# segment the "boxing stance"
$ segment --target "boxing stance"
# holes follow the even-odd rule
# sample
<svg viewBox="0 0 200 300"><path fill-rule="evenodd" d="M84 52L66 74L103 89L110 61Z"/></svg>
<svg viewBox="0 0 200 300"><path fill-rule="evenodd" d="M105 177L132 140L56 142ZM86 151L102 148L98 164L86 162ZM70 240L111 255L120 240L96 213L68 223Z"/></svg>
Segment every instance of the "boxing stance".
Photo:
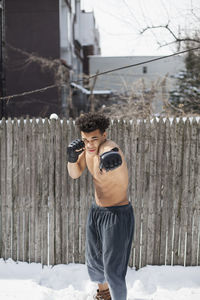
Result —
<svg viewBox="0 0 200 300"><path fill-rule="evenodd" d="M122 151L114 141L108 140L106 130L109 126L109 119L103 115L96 113L89 113L80 116L75 123L79 127L81 134L81 139L77 139L71 142L67 148L68 158L68 171L70 176L75 179L79 177L87 166L93 178L95 190L95 200L90 209L88 216L86 231L86 262L89 275L91 280L98 283L98 290L95 299L108 300L126 300L127 295L127 291L125 279L133 236L134 224L134 218L132 206L127 197L128 179L128 172L126 163Z"/></svg>

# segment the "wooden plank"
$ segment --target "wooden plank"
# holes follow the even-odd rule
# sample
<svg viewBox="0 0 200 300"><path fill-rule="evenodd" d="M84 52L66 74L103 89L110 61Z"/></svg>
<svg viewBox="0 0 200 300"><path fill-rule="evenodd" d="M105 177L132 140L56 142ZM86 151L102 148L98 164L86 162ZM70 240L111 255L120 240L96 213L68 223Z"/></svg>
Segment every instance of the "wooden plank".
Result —
<svg viewBox="0 0 200 300"><path fill-rule="evenodd" d="M42 196L43 166L43 158L42 154L43 142L43 122L41 118L39 118L39 120L36 124L36 130L35 134L36 138L36 150L37 152L35 160L36 172L36 187L35 192L36 190L35 201L35 238L36 242L35 253L35 261L39 263L43 263L42 250Z"/></svg>
<svg viewBox="0 0 200 300"><path fill-rule="evenodd" d="M113 139L111 138L112 130L113 119L110 119L110 124L107 130L107 135L108 139Z"/></svg>
<svg viewBox="0 0 200 300"><path fill-rule="evenodd" d="M169 199L168 206L168 222L169 226L168 239L168 246L167 251L168 249L167 258L167 264L171 264L172 266L172 257L174 238L174 214L171 212L173 212L174 202L174 191L172 187L173 187L173 178L174 174L173 170L172 155L173 155L172 150L172 145L171 147L172 141L172 128L170 128L170 135L169 152L170 154L168 158L169 160L169 170L168 191L168 195ZM172 213L172 217L171 215Z"/></svg>
<svg viewBox="0 0 200 300"><path fill-rule="evenodd" d="M2 195L1 188L1 152L2 138L2 134L1 121L0 124L0 257L2 257L2 197L1 193Z"/></svg>
<svg viewBox="0 0 200 300"><path fill-rule="evenodd" d="M189 162L190 154L190 121L187 119L184 125L184 140L182 158L182 191L180 205L181 203L180 214L181 212L180 228L181 226L180 241L180 250L179 254L178 263L185 266L186 264L186 259L187 249L185 249L187 236L187 224L188 218L187 216L189 207L188 206L188 201L189 179L189 166L190 160Z"/></svg>
<svg viewBox="0 0 200 300"><path fill-rule="evenodd" d="M7 162L6 166L7 170L6 175L6 210L5 208L6 214L6 229L5 227L6 233L6 242L5 240L6 248L6 254L7 258L12 258L12 231L11 227L12 221L12 142L13 144L12 135L12 124L11 119L8 119L6 126L6 135L7 149L6 158Z"/></svg>
<svg viewBox="0 0 200 300"><path fill-rule="evenodd" d="M80 259L80 263L85 263L85 248L86 230L86 226L88 210L87 203L87 192L88 188L87 183L87 172L86 169L80 178L80 185L81 189L80 194L80 204L79 223L80 228L79 247Z"/></svg>
<svg viewBox="0 0 200 300"><path fill-rule="evenodd" d="M147 257L147 246L148 226L148 211L149 193L149 189L150 163L150 130L151 126L150 124L150 120L145 120L147 121L143 124L142 135L143 142L141 160L143 160L143 167L142 165L143 171L143 183L141 188L143 193L142 200L142 249L141 266L145 266L146 265Z"/></svg>
<svg viewBox="0 0 200 300"><path fill-rule="evenodd" d="M43 137L42 152L43 167L42 172L43 172L42 177L42 229L42 257L42 261L44 265L49 265L49 248L48 250L49 245L48 244L49 240L48 231L48 221L49 207L48 209L49 202L48 204L49 198L49 162L50 142L50 132L49 123L47 118L46 117L44 123L43 127L44 133Z"/></svg>
<svg viewBox="0 0 200 300"><path fill-rule="evenodd" d="M24 183L25 187L24 192L24 261L30 261L30 212L30 208L32 204L31 195L31 157L30 153L31 145L31 125L30 120L27 116L25 123L24 130L24 174L25 172Z"/></svg>
<svg viewBox="0 0 200 300"><path fill-rule="evenodd" d="M74 186L73 188L74 192L73 196L74 200L73 199L74 207L74 221L73 226L74 236L73 255L73 259L75 263L78 263L80 260L79 246L80 230L80 202L81 196L80 189L80 178L77 179L73 181ZM74 130L74 136L80 138L81 138L80 132L78 128L76 127L74 123L73 122Z"/></svg>
<svg viewBox="0 0 200 300"><path fill-rule="evenodd" d="M140 246L138 242L138 236L140 236L140 228L139 217L137 206L138 202L137 197L137 155L138 132L137 121L135 118L132 123L131 121L130 128L130 147L131 149L130 154L130 158L129 179L129 193L133 207L134 211L135 223L134 230L134 234L132 247L131 254L133 261L133 266L137 268L139 268L139 252Z"/></svg>
<svg viewBox="0 0 200 300"><path fill-rule="evenodd" d="M111 125L111 140L116 141L114 142L118 143L118 120L116 119L114 119Z"/></svg>
<svg viewBox="0 0 200 300"><path fill-rule="evenodd" d="M196 204L195 193L196 177L198 176L197 171L196 164L197 166L197 123L195 119L194 118L192 122L190 125L191 129L190 144L190 160L189 169L190 167L189 173L190 177L189 178L189 185L188 210L187 243L187 250L186 265L195 265L196 252L195 249L197 249L197 244L198 238L195 221L195 216Z"/></svg>
<svg viewBox="0 0 200 300"><path fill-rule="evenodd" d="M6 250L7 249L6 242L6 197L7 191L6 187L7 167L7 158L6 160L7 154L7 145L6 126L6 121L4 117L1 122L1 154L0 158L1 162L0 168L1 166L1 210L2 230L2 249L1 251L2 255L1 257L5 259L7 259L7 255Z"/></svg>
<svg viewBox="0 0 200 300"><path fill-rule="evenodd" d="M177 120L175 119L173 119L171 126L170 136L171 142L171 151L172 175L172 187L171 185L172 195L173 206L172 209L172 238L171 261L171 265L175 264L174 263L174 255L175 251L174 247L175 229L175 221L177 217L177 206L179 205L176 205L177 201L176 188L177 190L177 184L176 179L177 181L176 170L176 165L178 160L177 157L177 134Z"/></svg>
<svg viewBox="0 0 200 300"><path fill-rule="evenodd" d="M171 131L169 119L167 119L166 122L166 145L165 149L166 157L166 161L165 167L166 167L164 183L163 196L164 194L163 205L163 214L164 220L167 222L164 225L166 233L165 242L165 264L171 265L172 259L172 254L173 232L173 218L170 216L173 215L173 192L172 188L173 182L173 168L172 161L171 140Z"/></svg>
<svg viewBox="0 0 200 300"><path fill-rule="evenodd" d="M30 231L29 227L29 223L30 219L29 221L30 216L29 215L29 211L28 209L24 209L22 216L23 216L23 237L24 241L23 239L24 249L24 259L22 259L26 262L29 262L29 229Z"/></svg>
<svg viewBox="0 0 200 300"><path fill-rule="evenodd" d="M49 164L49 261L50 265L52 265L56 264L55 255L55 216L54 218L55 212L55 150L56 152L55 143L55 120L51 119L53 120L50 120L50 135Z"/></svg>
<svg viewBox="0 0 200 300"><path fill-rule="evenodd" d="M86 169L78 180L77 182L78 186L75 185L75 192L74 197L75 195L75 216L74 214L75 224L77 221L79 225L78 228L78 232L76 232L76 235L74 247L79 249L78 250L75 255L75 260L77 259L81 263L85 263L85 246L86 232L86 228L87 216L90 203L89 198L90 197L88 193L89 186L88 185L88 172L87 167ZM77 128L75 128L75 135L76 135L81 138L80 132L79 132ZM75 194L76 194L77 192L78 199L77 199Z"/></svg>
<svg viewBox="0 0 200 300"><path fill-rule="evenodd" d="M163 199L164 178L168 175L166 173L168 169L166 158L166 121L165 124L161 117L157 123L157 138L156 161L156 199L157 197L156 206L155 229L155 241L154 256L153 260L155 264L165 264L165 251L166 233L166 229L165 225L167 225L167 221L164 217L166 213L164 208L166 199Z"/></svg>
<svg viewBox="0 0 200 300"><path fill-rule="evenodd" d="M127 195L130 202L132 203L132 198L130 194L130 187L132 184L132 169L130 168L131 164L132 149L131 148L131 135L132 125L129 120L120 119L120 120L118 123L118 128L117 133L118 131L118 142L121 149L124 155L126 163L127 163L129 178L128 195ZM129 261L129 265L131 266L135 265L135 251L134 242L133 242L130 256Z"/></svg>
<svg viewBox="0 0 200 300"><path fill-rule="evenodd" d="M131 156L131 148L130 137L131 125L129 121L127 120L126 119L123 123L123 133L124 143L122 151L123 151L124 155L128 170L129 178L129 184L127 196L130 202L132 202L132 200L129 193L130 187L130 174ZM132 266L133 266L134 262L133 248L132 246L132 251L130 255L129 261L129 265Z"/></svg>
<svg viewBox="0 0 200 300"><path fill-rule="evenodd" d="M0 123L0 257L2 257L3 256L2 251L2 238L3 240L2 233L3 235L2 229L3 231L2 224L3 226L2 219L2 187L1 180L2 176L1 172L2 174L1 165L1 159L2 155L1 157L2 141L2 120Z"/></svg>
<svg viewBox="0 0 200 300"><path fill-rule="evenodd" d="M132 203L132 191L131 193L132 185L132 170L131 166L132 162L132 147L131 143L132 135L132 121L131 123L129 119L127 122L127 129L128 133L127 135L129 140L125 149L125 159L128 160L127 164L129 177L128 192L129 201Z"/></svg>
<svg viewBox="0 0 200 300"><path fill-rule="evenodd" d="M73 193L74 201L74 225L73 223L74 229L74 239L73 254L74 258L73 258L75 263L79 263L79 236L80 230L79 232L80 225L80 221L79 217L80 211L80 200L81 196L80 191L80 178L79 178L75 180L74 181L74 195ZM73 122L75 138L76 137L81 138L80 132L77 126L76 127L74 123Z"/></svg>
<svg viewBox="0 0 200 300"><path fill-rule="evenodd" d="M129 194L131 195L132 199L132 203L134 203L134 198L136 201L136 195L137 195L136 191L137 187L137 180L136 176L137 172L136 167L137 158L136 160L137 150L138 137L137 122L135 118L130 124L130 164L131 164L129 170Z"/></svg>
<svg viewBox="0 0 200 300"><path fill-rule="evenodd" d="M196 265L200 265L200 125L199 121L197 124L196 122L192 125L196 127L195 132L196 130L196 150L195 161L195 165L194 172L195 170L194 187L193 210L193 220L192 241L192 246L191 261L191 265L195 266Z"/></svg>
<svg viewBox="0 0 200 300"><path fill-rule="evenodd" d="M19 178L19 194L17 206L18 206L18 229L17 227L18 233L18 260L23 261L24 261L24 217L23 213L25 201L24 202L25 187L25 183L24 185L25 179L24 159L24 120L22 117L19 122L19 174L18 172Z"/></svg>
<svg viewBox="0 0 200 300"><path fill-rule="evenodd" d="M150 149L150 153L151 151L150 158L150 196L148 208L148 227L147 248L147 260L146 264L153 264L154 262L154 257L155 237L155 233L156 227L155 229L156 208L156 200L157 202L156 195L156 149L157 145L156 124L156 120L155 118L151 124L151 130Z"/></svg>
<svg viewBox="0 0 200 300"><path fill-rule="evenodd" d="M121 127L122 132L122 136L123 142L119 142L122 144L122 148L121 149L123 153L127 164L128 170L129 172L130 160L130 150L131 152L130 143L130 122L129 122L126 120L124 120L122 124L121 122L122 129Z"/></svg>
<svg viewBox="0 0 200 300"><path fill-rule="evenodd" d="M6 248L7 257L12 258L12 226L13 222L12 207L13 206L12 199L12 158L13 138L13 133L12 122L10 118L9 118L7 122L7 170L6 187L7 191L6 204L6 211L7 209L6 218L6 235L7 239L6 244Z"/></svg>
<svg viewBox="0 0 200 300"><path fill-rule="evenodd" d="M67 204L68 212L67 210L68 216L68 259L68 263L70 263L74 262L74 254L73 256L74 250L74 181L73 179L69 177L68 184L68 191ZM72 119L70 119L69 122L68 126L69 131L68 138L68 144L73 140L76 138L75 135L75 128Z"/></svg>
<svg viewBox="0 0 200 300"><path fill-rule="evenodd" d="M61 132L61 128L60 119L59 119L57 120L56 121L56 126L55 147L55 243L56 245L55 250L55 254L56 264L60 264L62 261L62 250L61 252L62 246L62 238L61 217L61 188L60 188L62 183L61 172L61 151L62 147L61 136L62 138Z"/></svg>
<svg viewBox="0 0 200 300"><path fill-rule="evenodd" d="M125 137L124 139L125 135L125 123L123 119L124 118L121 118L118 123L118 127L117 125L115 129L116 135L115 140L114 140L119 146L122 151L123 152L124 152L125 146Z"/></svg>
<svg viewBox="0 0 200 300"><path fill-rule="evenodd" d="M165 224L167 223L163 217L163 212L165 212L164 207L163 209L164 204L163 193L165 173L166 173L165 166L167 170L166 161L166 125L167 124L163 121L162 117L157 124L157 152L156 175L156 180L157 184L156 191L157 198L156 207L156 217L155 224L156 228L155 235L155 245L154 262L157 264L161 263L162 264L166 263L165 262L165 251L166 231Z"/></svg>
<svg viewBox="0 0 200 300"><path fill-rule="evenodd" d="M62 229L62 263L67 263L67 183L68 179L67 162L67 145L68 147L67 140L67 133L68 135L67 128L67 120L63 118L63 122L61 127L62 131L62 151L61 156L62 154L61 161L61 165L62 171L61 169L62 174L61 178L62 182L61 193L61 219L62 225L61 223Z"/></svg>
<svg viewBox="0 0 200 300"><path fill-rule="evenodd" d="M198 172L197 179L195 187L196 213L196 218L194 219L195 221L198 220L196 223L198 224L198 231L197 246L196 261L196 265L200 265L200 123L198 120L197 142L197 168ZM195 222L194 223L195 225Z"/></svg>
<svg viewBox="0 0 200 300"><path fill-rule="evenodd" d="M141 121L138 125L139 140L138 149L139 158L138 163L138 172L137 176L138 180L137 194L138 204L138 212L140 216L141 228L140 235L141 233L140 242L140 256L139 260L140 266L144 266L146 263L146 232L147 226L145 212L146 214L146 197L144 197L145 175L145 138L146 140L145 131L145 125L144 120L141 120Z"/></svg>
<svg viewBox="0 0 200 300"><path fill-rule="evenodd" d="M197 148L198 166L198 170L197 183L195 187L195 197L197 201L196 210L198 213L198 219L199 223L198 232L198 236L197 253L197 265L200 265L200 161L199 157L200 153L200 123L198 120L198 137Z"/></svg>
<svg viewBox="0 0 200 300"><path fill-rule="evenodd" d="M180 225L181 215L180 211L181 207L181 202L182 180L182 164L183 160L182 156L183 152L183 147L184 123L182 119L180 119L180 120L177 124L174 120L173 122L172 135L172 146L171 144L172 150L173 172L173 188L172 186L174 197L174 202L173 209L174 213L173 217L174 227L172 253L172 262L173 266L178 264L178 260L180 247L179 248L180 236Z"/></svg>
<svg viewBox="0 0 200 300"><path fill-rule="evenodd" d="M143 136L144 126L144 122L140 121L137 125L138 129L138 137L136 155L137 159L136 164L137 164L136 168L137 172L136 174L137 182L137 190L136 197L137 201L136 205L137 211L137 217L135 221L135 227L137 227L136 232L136 238L137 242L136 251L136 263L139 267L139 269L142 265L142 259L143 255L142 252L143 248L142 241L142 233L143 207L143 194L144 174L144 160L143 156L144 150L144 141Z"/></svg>
<svg viewBox="0 0 200 300"><path fill-rule="evenodd" d="M36 223L35 216L36 196L36 185L37 159L37 154L36 133L37 130L36 125L36 120L37 119L33 118L31 123L30 134L31 145L30 152L30 164L31 168L30 177L31 181L30 194L31 202L29 220L30 225L29 236L30 249L29 252L29 261L31 262L35 262L36 258L35 256L36 242L35 226L36 227L35 221Z"/></svg>
<svg viewBox="0 0 200 300"><path fill-rule="evenodd" d="M81 194L80 178L79 178L74 181L74 262L79 264L80 260L79 244L80 234L80 203L82 195ZM74 127L75 136L79 138L81 138L81 135L79 130L77 126L76 127L74 123L75 129Z"/></svg>

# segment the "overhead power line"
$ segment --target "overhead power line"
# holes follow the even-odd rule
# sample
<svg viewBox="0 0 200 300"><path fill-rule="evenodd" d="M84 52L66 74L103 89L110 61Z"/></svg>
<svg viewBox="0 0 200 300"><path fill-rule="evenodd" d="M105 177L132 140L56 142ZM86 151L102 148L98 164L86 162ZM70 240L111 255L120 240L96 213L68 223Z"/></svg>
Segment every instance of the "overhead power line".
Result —
<svg viewBox="0 0 200 300"><path fill-rule="evenodd" d="M192 48L174 53L169 55L162 56L150 59L150 60L143 61L138 63L131 64L124 66L112 69L110 69L106 71L100 72L97 74L92 75L87 78L89 80L97 77L103 75L120 70L134 67L145 64L152 63L152 62L160 60L178 55L186 53L190 51L194 51L200 49L200 45L199 47ZM53 85L48 86L38 89L37 89L30 91L24 92L17 94L12 95L3 97L0 97L0 100L7 100L18 97L23 96L29 95L34 93L43 92L49 89L55 88L56 87L60 87L64 85L62 84L55 84ZM80 80L70 81L69 84L73 82L75 83L82 82L85 80L83 79L78 79Z"/></svg>
<svg viewBox="0 0 200 300"><path fill-rule="evenodd" d="M97 76L103 75L120 70L137 66L150 63L156 61L171 57L177 55L183 54L187 52L196 50L200 49L200 45L199 47L197 47L181 51L168 55L163 56L154 58L149 60L144 61L137 63L131 64L124 66L116 68L101 72L97 74L89 76L88 80L89 79L91 79ZM84 80L82 79L78 80L75 82L79 81L79 82Z"/></svg>
<svg viewBox="0 0 200 300"><path fill-rule="evenodd" d="M19 94L9 95L11 96L0 97L0 100L10 100L10 99L22 96L28 95L39 92L43 92L50 89L57 87L61 86L57 84L56 84L48 86L42 88L29 91L20 93Z"/></svg>

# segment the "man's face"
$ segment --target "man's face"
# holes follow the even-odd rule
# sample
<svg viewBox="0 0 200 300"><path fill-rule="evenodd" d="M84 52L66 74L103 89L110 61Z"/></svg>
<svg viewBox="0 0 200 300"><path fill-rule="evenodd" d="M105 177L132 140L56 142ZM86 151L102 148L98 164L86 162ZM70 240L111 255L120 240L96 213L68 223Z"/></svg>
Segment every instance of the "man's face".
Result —
<svg viewBox="0 0 200 300"><path fill-rule="evenodd" d="M106 132L102 133L101 133L99 129L96 130L88 133L87 132L83 132L81 131L82 140L83 140L85 144L85 148L88 154L94 155L98 153L99 146L106 140Z"/></svg>

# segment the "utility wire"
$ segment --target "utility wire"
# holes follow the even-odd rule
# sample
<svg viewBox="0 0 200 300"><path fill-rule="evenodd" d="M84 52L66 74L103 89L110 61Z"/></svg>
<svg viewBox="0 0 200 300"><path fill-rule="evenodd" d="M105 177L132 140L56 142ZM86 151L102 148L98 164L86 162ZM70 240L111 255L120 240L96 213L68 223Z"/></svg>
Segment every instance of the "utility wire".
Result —
<svg viewBox="0 0 200 300"><path fill-rule="evenodd" d="M57 84L53 84L55 85L46 86L46 87L34 90L21 93L8 96L2 97L0 97L0 100L10 100L10 99L22 96L29 95L34 93L46 91L46 90L50 89L61 86Z"/></svg>
<svg viewBox="0 0 200 300"><path fill-rule="evenodd" d="M101 72L94 75L89 76L87 79L89 80L97 77L103 75L113 72L141 65L150 63L156 61L171 57L181 54L183 54L187 52L196 50L200 49L200 45L199 47L192 48L174 53L172 54L158 57L148 60L133 64L128 65L121 67L116 68ZM3 97L0 97L0 100L7 100L18 97L28 95L39 92L43 92L47 90L52 88L64 86L61 84L55 84L53 85L47 86L43 88L38 89L17 94ZM78 79L80 80L70 81L69 84L73 82L74 83L84 82L84 79Z"/></svg>
<svg viewBox="0 0 200 300"><path fill-rule="evenodd" d="M137 66L144 64L150 63L156 61L171 57L177 55L182 54L187 52L192 51L199 49L200 49L200 45L199 47L197 47L181 51L168 55L163 56L155 58L141 62L133 64L132 64L125 66L116 68L101 72L97 74L89 76L88 79L91 79L97 76L103 75L106 74L120 70ZM78 80L74 82L79 82L84 80L82 79Z"/></svg>

